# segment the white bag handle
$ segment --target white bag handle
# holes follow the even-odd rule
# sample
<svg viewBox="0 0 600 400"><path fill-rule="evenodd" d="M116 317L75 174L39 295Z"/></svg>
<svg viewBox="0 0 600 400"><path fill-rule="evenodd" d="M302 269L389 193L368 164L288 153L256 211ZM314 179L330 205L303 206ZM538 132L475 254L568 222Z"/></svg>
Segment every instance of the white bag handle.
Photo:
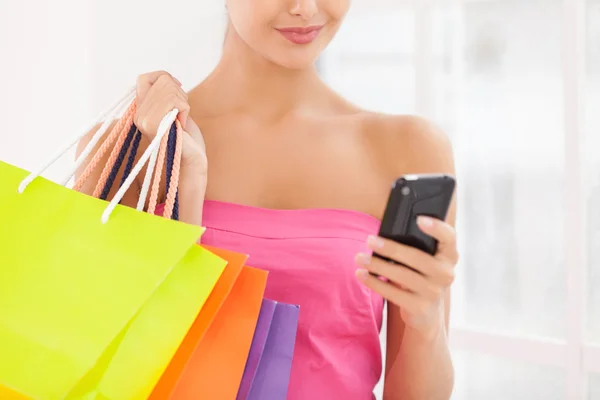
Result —
<svg viewBox="0 0 600 400"><path fill-rule="evenodd" d="M160 150L160 146L157 146L155 150L152 152L146 173L140 193L137 206L137 211L143 211L147 198L152 181L152 179L156 165L158 156Z"/></svg>
<svg viewBox="0 0 600 400"><path fill-rule="evenodd" d="M135 98L137 88L133 87L123 96L106 110L100 114L88 128L84 130L69 142L68 146L59 151L47 162L37 170L29 174L19 185L18 192L23 193L28 186L32 182L63 156L97 125L99 121L104 122L77 159L69 174L64 180L63 187L67 184L106 132L115 118L121 116ZM158 128L157 134L103 213L100 221L104 224L109 221L110 216L149 159L150 163L145 178L137 208L139 211L143 210L155 166L161 140L168 133L178 114L179 109L174 109L163 118Z"/></svg>
<svg viewBox="0 0 600 400"><path fill-rule="evenodd" d="M19 193L23 193L29 184L36 178L41 175L58 160L62 157L96 126L98 122L104 121L100 128L95 134L84 150L67 176L61 183L64 187L75 174L78 169L108 129L114 118L123 114L126 108L133 100L135 96L135 87L129 89L126 94L99 115L87 128L83 130L63 148L59 151L46 163L37 170L33 172L22 181L19 187Z"/></svg>
<svg viewBox="0 0 600 400"><path fill-rule="evenodd" d="M159 148L162 139L170 130L171 126L176 119L179 112L179 110L175 108L164 117L158 127L157 134L149 146L131 172L123 184L119 189L109 204L102 216L102 223L105 224L113 211L120 202L135 179L151 156L154 158L154 163L156 163L156 158L154 155ZM148 168L144 183L145 184L148 177L154 169L152 165L152 168ZM145 194L144 196L144 203L142 203L142 208L145 201ZM140 195L140 200L143 198ZM138 203L138 210L140 206Z"/></svg>

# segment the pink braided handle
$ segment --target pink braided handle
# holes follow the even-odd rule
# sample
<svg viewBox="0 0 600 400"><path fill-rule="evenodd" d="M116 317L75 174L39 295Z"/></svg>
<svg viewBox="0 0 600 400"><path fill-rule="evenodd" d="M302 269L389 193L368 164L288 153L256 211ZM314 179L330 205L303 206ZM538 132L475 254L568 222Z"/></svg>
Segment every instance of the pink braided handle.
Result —
<svg viewBox="0 0 600 400"><path fill-rule="evenodd" d="M137 108L135 99L122 117L112 130L106 140L102 144L90 162L76 181L73 187L73 190L80 191L87 180L97 167L101 160L109 149L117 139L123 130L126 129L129 120L133 121L134 116ZM95 198L97 197L94 193Z"/></svg>
<svg viewBox="0 0 600 400"><path fill-rule="evenodd" d="M155 170L147 212L151 214L155 213L158 197L163 169L165 161L168 142L168 134L163 137L161 142Z"/></svg>
<svg viewBox="0 0 600 400"><path fill-rule="evenodd" d="M135 113L135 105L134 108L133 113L128 115L123 127L119 133L116 142L104 168L97 184L93 193L93 197L99 198L104 188L112 170L115 163L131 128L132 127Z"/></svg>

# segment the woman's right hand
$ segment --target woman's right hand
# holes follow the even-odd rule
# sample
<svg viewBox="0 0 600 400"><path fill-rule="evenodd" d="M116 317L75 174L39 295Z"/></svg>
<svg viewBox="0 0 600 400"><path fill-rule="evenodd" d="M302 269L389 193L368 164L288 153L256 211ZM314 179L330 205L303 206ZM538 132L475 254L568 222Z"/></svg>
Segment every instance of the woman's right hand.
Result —
<svg viewBox="0 0 600 400"><path fill-rule="evenodd" d="M148 141L152 141L156 135L160 123L165 116L176 107L179 111L178 118L185 132L182 147L182 165L194 165L195 167L206 168L206 153L203 139L198 127L189 116L190 110L187 93L183 90L180 82L165 71L157 71L138 76L137 82L137 109L134 121L137 127Z"/></svg>

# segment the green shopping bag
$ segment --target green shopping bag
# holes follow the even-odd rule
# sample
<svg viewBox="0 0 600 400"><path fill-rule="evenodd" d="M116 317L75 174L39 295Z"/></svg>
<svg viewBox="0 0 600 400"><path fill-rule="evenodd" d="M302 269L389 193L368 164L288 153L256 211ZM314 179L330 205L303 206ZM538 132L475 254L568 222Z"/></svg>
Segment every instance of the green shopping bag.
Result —
<svg viewBox="0 0 600 400"><path fill-rule="evenodd" d="M224 268L225 261L195 244L202 233L201 228L158 217L117 205L117 197L110 203L76 192L41 178L34 179L21 194L19 189L29 173L0 161L0 398L53 400L57 399L90 399L130 400L147 398L183 339ZM177 114L173 112L166 116L157 136L132 173L132 181L157 146Z"/></svg>

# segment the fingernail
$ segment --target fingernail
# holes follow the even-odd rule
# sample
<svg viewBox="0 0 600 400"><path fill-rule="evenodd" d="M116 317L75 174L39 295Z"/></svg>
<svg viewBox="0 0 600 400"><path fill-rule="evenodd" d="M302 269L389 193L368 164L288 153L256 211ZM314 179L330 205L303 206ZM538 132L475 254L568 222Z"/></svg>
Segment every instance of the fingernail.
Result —
<svg viewBox="0 0 600 400"><path fill-rule="evenodd" d="M357 263L365 266L369 265L371 260L371 256L367 254L363 253L358 253L356 259Z"/></svg>
<svg viewBox="0 0 600 400"><path fill-rule="evenodd" d="M423 227L432 227L434 222L432 218L425 216L418 216L417 221L418 224Z"/></svg>
<svg viewBox="0 0 600 400"><path fill-rule="evenodd" d="M372 236L372 235L368 237L367 242L370 247L374 249L379 249L383 247L384 245L384 240L376 236Z"/></svg>
<svg viewBox="0 0 600 400"><path fill-rule="evenodd" d="M180 86L182 86L181 80L180 82L177 78L173 78L178 84Z"/></svg>
<svg viewBox="0 0 600 400"><path fill-rule="evenodd" d="M362 281L367 280L365 279L369 276L369 272L367 270L363 269L357 269L355 273L358 279Z"/></svg>

